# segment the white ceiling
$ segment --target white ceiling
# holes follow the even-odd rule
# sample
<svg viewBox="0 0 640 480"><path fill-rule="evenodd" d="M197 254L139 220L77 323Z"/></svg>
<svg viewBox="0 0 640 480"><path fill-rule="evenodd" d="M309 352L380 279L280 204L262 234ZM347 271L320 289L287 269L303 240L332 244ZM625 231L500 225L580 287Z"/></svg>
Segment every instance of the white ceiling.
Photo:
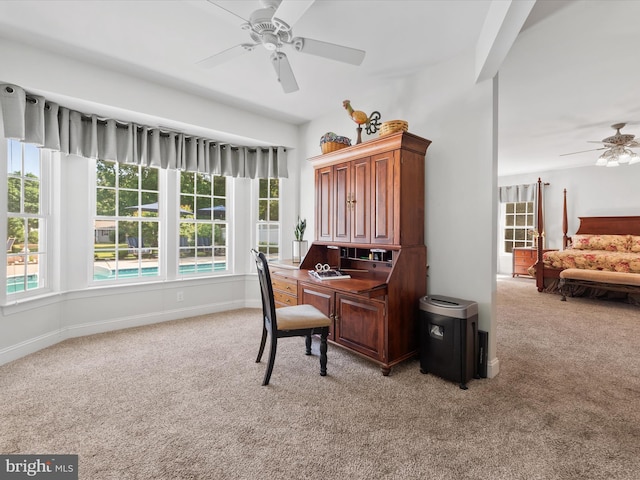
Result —
<svg viewBox="0 0 640 480"><path fill-rule="evenodd" d="M602 146L588 141L599 141L616 133L610 126L616 123L628 123L622 132L640 136L640 67L638 47L640 43L640 1L599 0L565 2L539 1L535 7L547 8L556 4L560 7L552 15L522 31L501 68L499 75L499 153L500 175L594 165L600 152L594 151L567 156L561 154L598 148ZM618 167L621 172L626 170L640 177L640 165Z"/></svg>
<svg viewBox="0 0 640 480"><path fill-rule="evenodd" d="M206 0L112 0L108 1L4 0L0 2L0 36L104 66L192 92L228 104L298 124L332 111L346 98L384 87L387 83L474 48L491 0L316 0L293 28L295 35L367 50L362 66L353 66L290 50L286 51L301 90L285 95L277 81L266 50L260 48L212 69L202 69L196 62L250 39L239 26L243 21ZM637 100L637 47L640 43L640 1L538 1L526 25L500 71L499 174L594 164L597 152L560 158L559 154L594 147L586 140L599 140L614 133L608 126L621 121L631 124L624 132L640 134L640 104ZM256 0L215 0L218 4L244 18L262 5Z"/></svg>
<svg viewBox="0 0 640 480"><path fill-rule="evenodd" d="M368 51L363 64L359 67L285 49L301 90L284 95L269 59L269 52L260 47L213 69L203 69L196 62L241 43L251 43L249 35L239 27L244 21L217 7L212 1L246 19L262 5L258 0L194 0L24 1L6 1L0 1L0 35L18 40L98 64L102 64L160 82L167 82L199 94L296 123L303 123L342 103L345 94L365 91L394 77L407 74L455 55L473 46L478 37L490 0L444 1L370 1L316 0L293 28L295 35L353 47Z"/></svg>

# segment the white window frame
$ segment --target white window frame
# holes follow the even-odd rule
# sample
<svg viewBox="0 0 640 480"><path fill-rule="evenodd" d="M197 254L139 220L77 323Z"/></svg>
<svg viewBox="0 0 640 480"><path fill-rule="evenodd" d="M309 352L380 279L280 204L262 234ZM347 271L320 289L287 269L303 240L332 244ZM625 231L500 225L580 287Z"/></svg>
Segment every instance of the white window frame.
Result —
<svg viewBox="0 0 640 480"><path fill-rule="evenodd" d="M508 251L505 244L510 241L512 248L532 248L535 244L535 240L532 234L535 228L535 202L505 202L503 205L503 212L502 216L503 222L503 228L501 240L502 251L507 254L513 253ZM517 230L524 230L524 239L515 239L515 235L511 235L511 240L506 240L506 235L507 231L513 231ZM518 226L515 221L517 216L524 216L526 225ZM526 204L525 213L516 213L517 204ZM507 220L509 216L514 217L513 225L509 227ZM514 213L511 214L507 212L509 204L514 206ZM529 222L529 217L532 221Z"/></svg>
<svg viewBox="0 0 640 480"><path fill-rule="evenodd" d="M181 222L185 221L182 217L178 218L175 228L177 241L176 274L177 278L185 278L222 275L232 273L232 255L233 251L231 239L231 233L233 212L232 207L232 198L233 182L231 177L216 175L209 175L212 179L213 186L215 177L225 178L225 196L216 195L215 189L210 197L212 206L217 198L224 198L225 209L225 216L224 220L212 218L211 220L200 218L194 211L194 218L186 221L196 224L196 231L199 225L211 225L212 231L211 246L204 245L196 240L195 245L191 245L193 239L188 239L189 246L181 246ZM196 254L196 266L199 251L205 251L211 249L212 255L211 259L212 265L211 271L197 271L197 266L193 272L185 273L180 273L180 258L182 252L193 250ZM214 254L216 248L224 248L226 252L225 269L221 270L215 270ZM225 225L226 235L224 246L215 243L215 231L216 225ZM184 172L179 171L177 176L176 203L178 212L182 206L181 176ZM197 207L197 197L207 197L199 193L197 191L183 194L189 197L193 196L195 201L193 207L195 211ZM197 172L185 172L193 175ZM198 238L197 233L195 239Z"/></svg>
<svg viewBox="0 0 640 480"><path fill-rule="evenodd" d="M53 288L53 284L51 276L53 261L53 249L54 245L53 232L51 185L53 173L52 171L51 152L45 149L39 149L39 185L39 210L38 214L19 213L17 216L24 218L35 218L39 219L38 252L38 287L32 289L9 293L7 292L8 270L8 256L5 250L4 272L1 273L2 281L0 288L0 303L5 304L9 301L17 301L41 296L51 292ZM8 161L7 152L10 142L15 142L23 148L38 148L14 140L10 140L0 137L0 159L5 166L0 175L1 182L0 195L0 211L6 212L0 228L0 233L4 239L8 239L7 225L8 213Z"/></svg>
<svg viewBox="0 0 640 480"><path fill-rule="evenodd" d="M276 225L275 231L277 231L278 238L278 242L277 246L278 250L278 255L272 255L265 253L268 260L278 260L282 258L283 241L282 228L283 196L283 183L281 178L269 178L267 179L256 179L254 191L255 193L255 201L253 202L253 206L255 218L254 235L255 235L254 242L255 248L260 251L263 251L259 242L260 238L260 233L261 227ZM260 220L259 215L259 202L264 199L260 197L260 180L275 180L279 182L278 191L278 222ZM270 189L268 189L269 195L266 199L267 201L271 200L270 193ZM267 246L267 253L269 249Z"/></svg>
<svg viewBox="0 0 640 480"><path fill-rule="evenodd" d="M114 284L141 283L151 283L167 279L166 264L165 232L167 220L165 195L166 189L166 169L157 168L158 176L158 197L159 215L146 220L146 222L157 223L158 246L143 246L136 250L138 275L129 277L118 277L96 280L95 277L97 269L93 258L95 254L95 244L90 245L92 267L90 272L89 284L95 286ZM92 173L94 181L93 188L93 203L90 215L93 232L96 221L132 222L142 223L141 218L148 217L125 216L119 215L113 216L97 215L97 192L98 188L97 179L97 167L98 161L95 160ZM150 276L141 275L144 257L155 253L155 262L151 262L157 265L157 274ZM117 270L120 271L120 258L113 260ZM143 189L138 185L138 198L140 201ZM120 186L116 185L114 190L119 191ZM127 251L135 251L135 248L127 248ZM118 169L118 162L109 162L115 164ZM128 167L137 165L123 164ZM117 250L115 255L120 255ZM91 238L95 238L93 233ZM115 234L118 235L118 229ZM131 191L128 187L126 190Z"/></svg>

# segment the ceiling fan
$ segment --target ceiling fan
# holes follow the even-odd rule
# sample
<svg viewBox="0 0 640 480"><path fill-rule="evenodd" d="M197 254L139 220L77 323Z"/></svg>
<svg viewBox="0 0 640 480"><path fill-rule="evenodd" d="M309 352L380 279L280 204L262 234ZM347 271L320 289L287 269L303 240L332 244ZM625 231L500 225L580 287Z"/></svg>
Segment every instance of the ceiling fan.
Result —
<svg viewBox="0 0 640 480"><path fill-rule="evenodd" d="M597 143L605 145L599 148L563 154L559 156L564 156L593 151L606 150L599 158L596 165L605 166L616 166L620 163L640 163L640 156L630 150L630 148L636 148L640 147L640 143L635 139L635 135L629 134L623 134L619 131L625 127L626 123L617 123L610 126L617 131L614 135L607 137L600 141L589 141L586 143Z"/></svg>
<svg viewBox="0 0 640 480"><path fill-rule="evenodd" d="M198 62L202 68L213 68L242 54L252 51L258 46L262 45L267 51L272 52L270 58L278 79L285 93L296 92L299 88L287 56L281 49L286 46L292 48L296 51L330 59L354 65L360 65L365 57L365 51L344 46L307 38L293 36L292 26L307 10L315 0L260 0L261 8L252 12L248 20L234 13L212 0L207 1L244 21L241 28L249 33L252 43L244 43L222 51Z"/></svg>

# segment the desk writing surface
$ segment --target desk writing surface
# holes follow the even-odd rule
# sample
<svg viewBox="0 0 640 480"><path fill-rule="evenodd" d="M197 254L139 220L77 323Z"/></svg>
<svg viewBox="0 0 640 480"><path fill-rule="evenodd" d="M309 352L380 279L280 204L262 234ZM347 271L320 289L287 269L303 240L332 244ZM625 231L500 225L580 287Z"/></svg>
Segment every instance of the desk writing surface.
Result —
<svg viewBox="0 0 640 480"><path fill-rule="evenodd" d="M267 263L271 266L288 269L289 270L299 270L300 268L300 262L295 262L295 263L290 259L285 259L281 260L271 260Z"/></svg>
<svg viewBox="0 0 640 480"><path fill-rule="evenodd" d="M372 278L356 278L329 280L319 280L314 278L309 274L307 269L299 269L287 271L287 275L297 280L315 284L333 289L355 294L361 294L374 290L386 288L386 282ZM278 275L278 272L274 272L273 276Z"/></svg>

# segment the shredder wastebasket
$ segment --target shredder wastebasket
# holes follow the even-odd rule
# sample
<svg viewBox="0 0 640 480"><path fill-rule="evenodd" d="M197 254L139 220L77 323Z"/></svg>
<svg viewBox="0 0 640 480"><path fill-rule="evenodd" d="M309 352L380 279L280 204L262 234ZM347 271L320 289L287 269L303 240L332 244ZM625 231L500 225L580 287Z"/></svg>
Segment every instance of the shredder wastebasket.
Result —
<svg viewBox="0 0 640 480"><path fill-rule="evenodd" d="M451 381L458 382L461 389L467 389L467 382L473 378L479 378L477 366L478 338L478 305L474 302L441 295L432 295L420 298L419 338L420 368L422 373L431 373Z"/></svg>

